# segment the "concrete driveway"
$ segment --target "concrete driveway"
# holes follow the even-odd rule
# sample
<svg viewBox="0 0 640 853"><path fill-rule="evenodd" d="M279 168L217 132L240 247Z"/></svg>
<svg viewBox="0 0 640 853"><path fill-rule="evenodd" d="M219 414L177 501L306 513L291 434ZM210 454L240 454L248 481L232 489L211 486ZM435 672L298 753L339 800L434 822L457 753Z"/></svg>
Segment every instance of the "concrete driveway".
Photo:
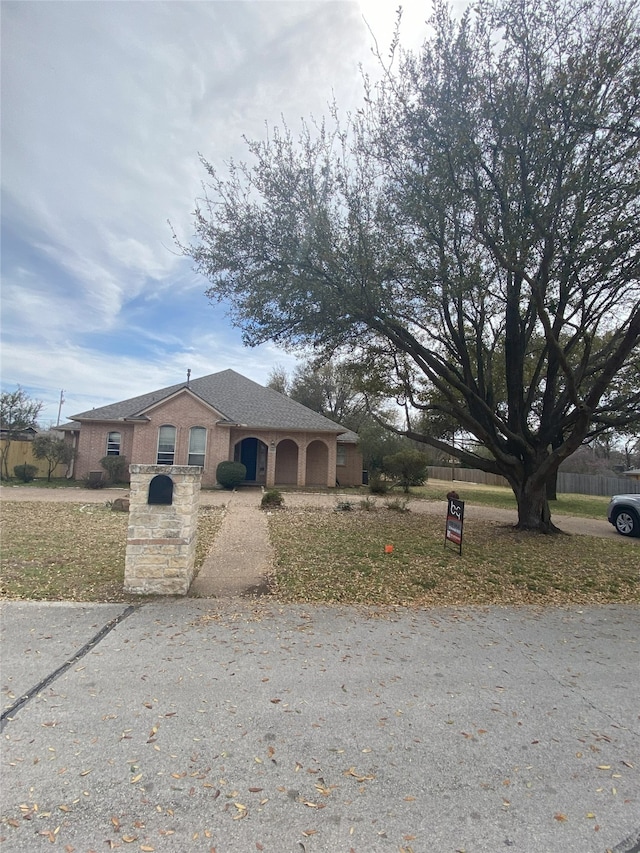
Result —
<svg viewBox="0 0 640 853"><path fill-rule="evenodd" d="M105 850L306 853L401 851L446 853L513 850L519 853L630 853L640 850L640 614L638 608L622 606L562 609L499 608L414 610L283 606L260 600L188 600L126 605L2 603L2 800L0 834L4 851L64 850L73 853Z"/></svg>

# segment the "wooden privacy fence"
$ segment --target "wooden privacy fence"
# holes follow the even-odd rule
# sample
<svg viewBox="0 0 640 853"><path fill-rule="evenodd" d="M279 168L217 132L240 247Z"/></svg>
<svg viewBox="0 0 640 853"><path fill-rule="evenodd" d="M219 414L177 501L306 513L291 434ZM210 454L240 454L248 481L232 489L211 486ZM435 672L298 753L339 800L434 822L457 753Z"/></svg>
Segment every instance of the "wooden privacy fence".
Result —
<svg viewBox="0 0 640 853"><path fill-rule="evenodd" d="M558 493L573 493L590 495L611 496L617 494L640 494L640 481L629 477L610 477L599 475L568 473L561 472L558 477Z"/></svg>
<svg viewBox="0 0 640 853"><path fill-rule="evenodd" d="M33 465L37 469L36 478L46 478L48 469L48 463L46 459L39 460L34 457L32 444L32 440L22 440L12 439L10 443L8 458L8 470L10 477L14 478L14 467L23 464ZM67 469L67 465L59 464L52 473L52 478L60 478L65 477ZM6 443L6 439L0 439L0 447L4 450Z"/></svg>
<svg viewBox="0 0 640 853"><path fill-rule="evenodd" d="M600 496L611 496L615 494L640 494L640 480L636 480L626 477L609 477L600 475L567 473L559 472L556 492L565 494L569 493ZM507 480L501 476L484 472L478 469L469 469L441 466L428 466L428 478L453 482L465 482L496 486L509 486Z"/></svg>

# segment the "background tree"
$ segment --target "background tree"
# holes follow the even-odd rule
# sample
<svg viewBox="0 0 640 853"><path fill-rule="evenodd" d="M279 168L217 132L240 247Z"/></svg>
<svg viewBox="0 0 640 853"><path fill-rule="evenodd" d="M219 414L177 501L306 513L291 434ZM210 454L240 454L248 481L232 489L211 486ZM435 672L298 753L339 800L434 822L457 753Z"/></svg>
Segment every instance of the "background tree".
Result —
<svg viewBox="0 0 640 853"><path fill-rule="evenodd" d="M357 432L367 416L370 407L377 408L379 401L375 399L367 399L358 386L358 377L351 369L349 364L332 359L319 364L314 361L309 361L297 367L290 382L289 397L334 421L352 430Z"/></svg>
<svg viewBox="0 0 640 853"><path fill-rule="evenodd" d="M426 481L428 473L428 460L424 452L414 449L406 448L384 458L384 470L396 478L398 483L408 495L411 486L421 485Z"/></svg>
<svg viewBox="0 0 640 853"><path fill-rule="evenodd" d="M284 394L313 410L357 433L359 437L359 449L362 454L364 469L370 472L384 472L383 458L413 445L405 438L390 432L388 424L393 422L394 414L387 401L378 394L364 392L361 387L362 379L360 366L331 359L323 363L310 358L296 367L291 376L280 365L273 368L266 386Z"/></svg>
<svg viewBox="0 0 640 853"><path fill-rule="evenodd" d="M11 442L19 437L27 429L37 427L37 419L43 406L41 401L31 399L19 385L14 392L1 392L0 397L0 426L2 430L4 442L0 451L0 478L9 479L8 461Z"/></svg>
<svg viewBox="0 0 640 853"><path fill-rule="evenodd" d="M320 354L350 353L374 392L401 400L406 422L395 430L508 480L517 498L520 528L553 531L546 488L559 466L612 411L611 390L637 356L640 337L640 37L635 4L619 0L565 4L555 0L481 0L475 11L454 22L444 4L436 3L432 36L418 53L396 51L396 61L377 88L368 87L361 111L343 126L334 110L332 124L304 125L297 140L286 128L248 146L253 165L232 163L225 179L205 160L210 189L196 210L194 244L183 248L210 282L209 297L227 302L249 345L271 340L293 347L312 347ZM435 396L453 418L489 452L490 458L419 430L419 417L432 408ZM630 410L638 389L622 389L616 404Z"/></svg>
<svg viewBox="0 0 640 853"><path fill-rule="evenodd" d="M381 474L385 472L384 459L400 451L410 443L407 439L394 433L390 429L374 419L370 419L361 424L358 434L359 438L359 449L363 458L363 468L369 472L370 479L374 474Z"/></svg>
<svg viewBox="0 0 640 853"><path fill-rule="evenodd" d="M624 444L625 469L640 468L640 439L637 434L636 435L627 437Z"/></svg>
<svg viewBox="0 0 640 853"><path fill-rule="evenodd" d="M36 437L32 443L33 454L36 459L43 459L47 461L47 481L50 482L52 473L59 464L63 464L68 465L74 457L74 448L62 439L52 433L46 433Z"/></svg>
<svg viewBox="0 0 640 853"><path fill-rule="evenodd" d="M288 394L290 381L289 376L285 368L281 365L275 365L272 369L267 379L266 387L270 388L284 395Z"/></svg>

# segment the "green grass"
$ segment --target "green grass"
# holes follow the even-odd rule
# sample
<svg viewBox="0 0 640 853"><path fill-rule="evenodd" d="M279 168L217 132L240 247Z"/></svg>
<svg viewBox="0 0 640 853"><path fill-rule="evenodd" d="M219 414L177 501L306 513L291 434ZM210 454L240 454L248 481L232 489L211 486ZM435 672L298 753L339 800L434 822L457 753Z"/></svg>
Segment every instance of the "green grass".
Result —
<svg viewBox="0 0 640 853"><path fill-rule="evenodd" d="M2 480L2 487L6 487L10 488L16 486L31 488L83 488L83 483L73 480L65 478L53 478L48 482L46 476L40 476L27 483L15 478L8 480ZM127 488L123 484L122 488Z"/></svg>
<svg viewBox="0 0 640 853"><path fill-rule="evenodd" d="M472 504L517 510L516 499L511 489L497 486L487 486L459 481L450 482L434 481L422 487L415 487L411 489L412 496L429 500L445 500L447 492L452 489L458 492L461 499ZM610 497L593 496L574 494L559 494L557 500L549 503L552 515L562 515L602 519L606 519L606 512Z"/></svg>
<svg viewBox="0 0 640 853"><path fill-rule="evenodd" d="M123 592L124 570L128 514L109 510L105 504L84 504L37 502L14 502L2 500L2 536L0 552L0 597L20 599L88 601L119 601L130 600ZM223 516L222 508L205 507L200 510L196 567L200 566L215 537Z"/></svg>

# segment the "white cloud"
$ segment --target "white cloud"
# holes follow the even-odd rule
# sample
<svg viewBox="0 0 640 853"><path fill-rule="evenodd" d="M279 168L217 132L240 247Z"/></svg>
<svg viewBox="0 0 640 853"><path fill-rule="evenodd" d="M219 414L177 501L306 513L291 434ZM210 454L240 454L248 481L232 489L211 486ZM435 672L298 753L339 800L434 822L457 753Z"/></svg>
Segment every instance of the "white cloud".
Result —
<svg viewBox="0 0 640 853"><path fill-rule="evenodd" d="M6 192L26 210L25 216L71 256L106 255L118 270L170 275L176 261L169 252L120 254L112 250L132 239L157 247L170 239L166 219L186 225L202 176L196 153L200 150L218 160L243 152L242 134L262 134L264 120L278 121L281 113L297 117L325 108L333 86L344 84L345 76L357 81L357 59L349 45L350 4L284 3L252 4L234 3L8 3L5 67L6 148L3 154L3 181Z"/></svg>
<svg viewBox="0 0 640 853"><path fill-rule="evenodd" d="M2 6L3 361L3 385L32 387L47 403L46 418L55 418L60 387L66 387L66 414L180 381L189 366L194 377L229 367L264 382L274 362L293 368L294 358L268 345L250 351L242 347L239 335L203 297L206 284L190 272L190 264L175 251L167 219L188 241L193 207L204 176L197 152L219 167L231 157L242 159L246 151L242 136L262 137L266 126L286 121L295 130L301 117L324 115L333 96L342 110L359 103L361 92L360 62L370 71L375 67L365 16L384 54L389 45L395 5L377 0L290 0L286 2L89 2L5 0ZM425 28L420 22L428 3L405 0L405 30L414 41Z"/></svg>
<svg viewBox="0 0 640 853"><path fill-rule="evenodd" d="M199 339L196 347L184 347L168 358L162 347L158 347L154 358L141 359L128 355L106 354L87 347L79 347L69 342L57 349L49 349L42 345L35 350L29 343L17 343L12 346L3 366L3 373L9 378L3 386L12 391L18 383L34 398L45 403L39 422L46 425L56 422L61 389L65 391L61 422L69 419L71 415L88 409L135 396L182 381L190 368L192 378L231 368L261 384L266 384L273 365L281 364L291 373L297 363L295 358L270 344L247 350L238 343L232 343L214 335Z"/></svg>

